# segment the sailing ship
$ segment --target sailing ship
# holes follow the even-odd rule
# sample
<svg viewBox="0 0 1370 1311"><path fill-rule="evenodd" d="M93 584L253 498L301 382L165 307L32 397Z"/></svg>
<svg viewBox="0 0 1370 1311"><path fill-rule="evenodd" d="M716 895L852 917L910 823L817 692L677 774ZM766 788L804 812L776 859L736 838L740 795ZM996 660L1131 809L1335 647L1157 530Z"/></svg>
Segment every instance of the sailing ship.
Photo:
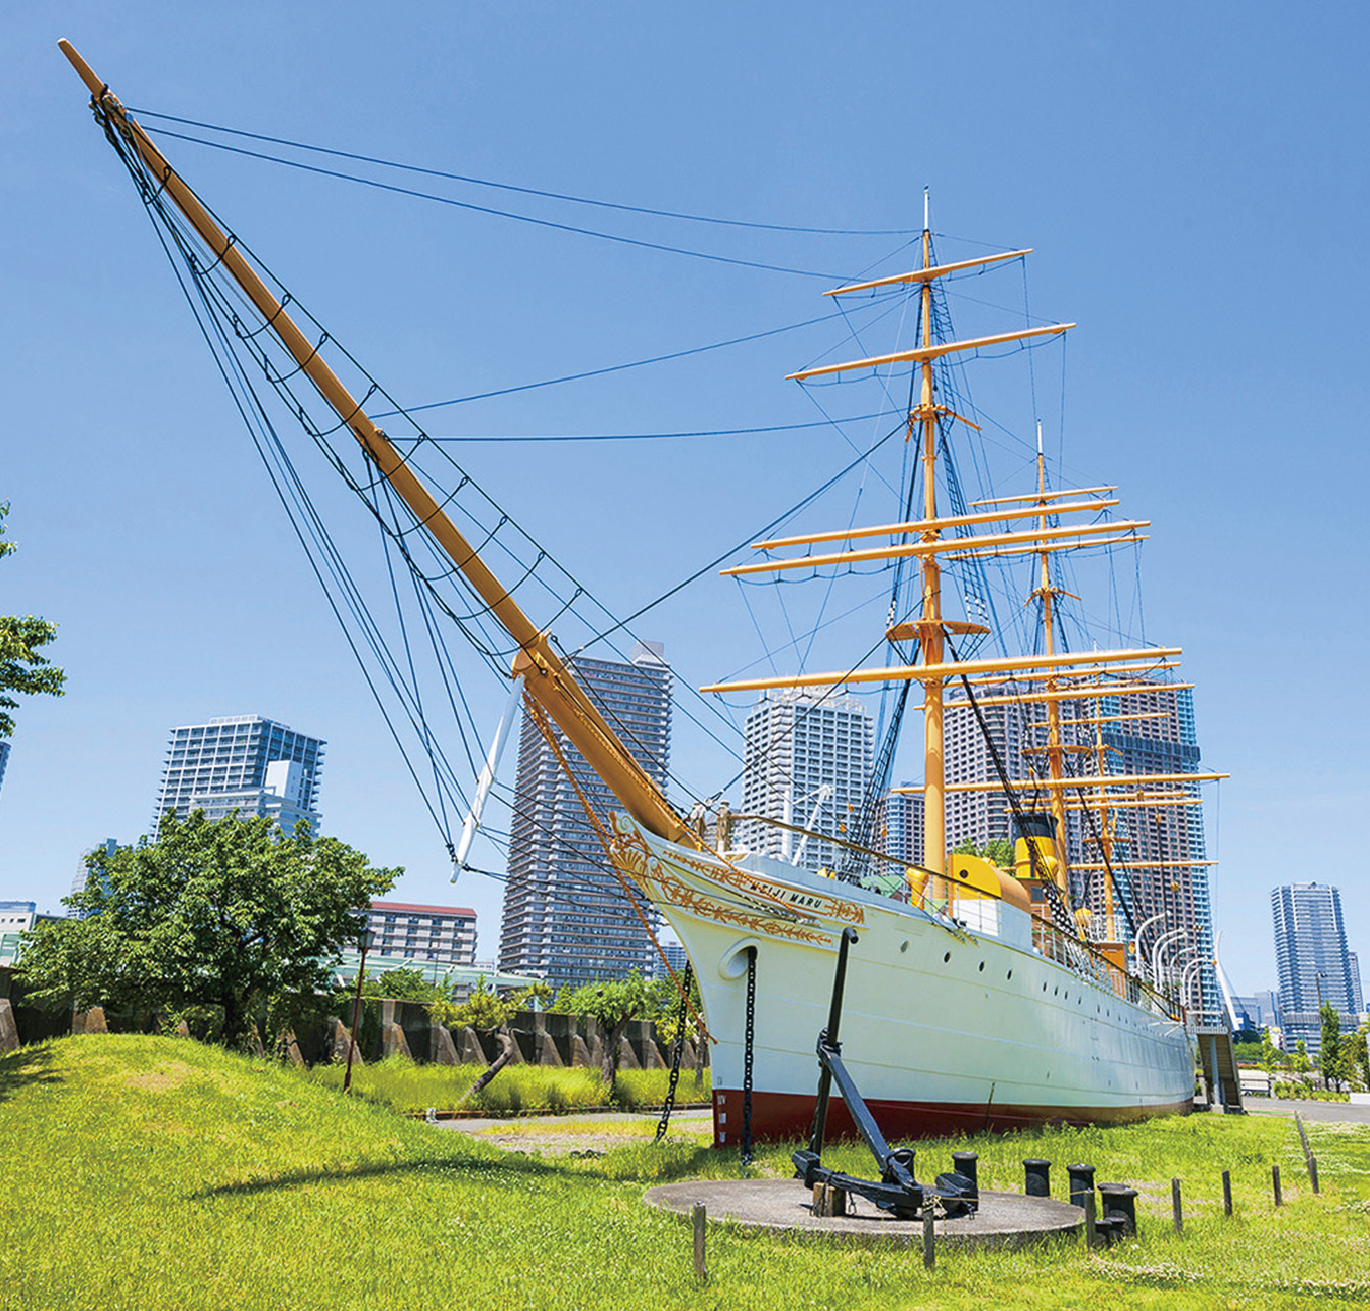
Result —
<svg viewBox="0 0 1370 1311"><path fill-rule="evenodd" d="M312 339L258 269L74 48L61 46L90 91L94 114L197 280L210 273L231 280L230 333L252 353L273 341L364 454L367 471L408 510L409 524L511 642L514 696L560 756L568 742L606 784L622 809L597 824L609 859L633 896L647 898L682 940L697 979L712 1050L715 1142L805 1135L815 1108L815 1040L825 1021L828 982L844 930L857 930L847 977L843 1034L847 1064L887 1135L1017 1128L1043 1122L1114 1122L1189 1109L1194 1073L1183 1008L1138 950L1142 935L1127 917L1127 862L1117 859L1118 814L1131 808L1194 804L1201 774L1120 774L1110 769L1102 725L1128 718L1128 699L1170 689L1177 647L1073 651L1057 645L1053 611L1063 593L1052 563L1060 551L1135 542L1146 523L1098 518L1115 504L1109 488L1051 489L1038 437L1037 486L1018 496L948 510L938 501L938 463L947 426L970 423L941 400L936 371L947 357L1069 330L1061 323L963 340L938 340L932 294L940 278L1026 255L1020 250L938 265L925 215L920 266L901 275L837 288L834 297L905 285L916 294L920 323L914 348L800 370L794 380L896 365L915 371L905 431L916 452L922 490L916 518L756 542L764 557L723 570L733 576L903 560L917 565L917 596L908 612L889 616L886 665L735 680L701 689L708 694L796 691L818 698L861 684L920 689L923 721L923 853L888 876L863 872L890 864L863 829L851 840L821 835L852 857L844 870L813 870L738 845L724 815L681 814L580 682L549 634L549 616L530 616L500 577L459 523L452 491L436 488L367 412L375 387L358 397L329 365L327 334ZM1043 641L1030 654L957 654L989 632L985 623L944 613L943 564L1014 555L1036 560ZM1040 739L1022 753L1038 763L1030 778L1013 779L996 753L997 781L947 783L943 756L948 718L1011 703L1024 710ZM978 789L1006 796L1016 832L1012 869L945 846L947 793ZM1068 823L1088 821L1107 900L1101 915L1082 910L1066 853ZM492 752L469 811L464 854L495 770ZM844 1128L842 1107L833 1107L831 1128Z"/></svg>

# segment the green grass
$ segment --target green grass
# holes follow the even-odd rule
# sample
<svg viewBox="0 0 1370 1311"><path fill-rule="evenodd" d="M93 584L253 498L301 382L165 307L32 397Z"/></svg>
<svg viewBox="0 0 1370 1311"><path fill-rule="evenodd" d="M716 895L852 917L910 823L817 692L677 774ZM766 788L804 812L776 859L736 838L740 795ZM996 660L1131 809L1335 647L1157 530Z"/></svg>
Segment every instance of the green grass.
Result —
<svg viewBox="0 0 1370 1311"><path fill-rule="evenodd" d="M620 1071L615 1080L612 1098L607 1096L599 1072L580 1068L558 1069L524 1064L505 1067L479 1094L468 1098L466 1093L484 1069L478 1066L419 1065L401 1056L353 1069L351 1090L355 1095L410 1115L431 1108L440 1113L458 1110L495 1116L534 1112L564 1113L596 1108L634 1109L662 1105L668 1089L669 1070ZM702 1094L696 1094L693 1072L681 1073L676 1103L709 1099L709 1078L706 1070ZM340 1065L315 1066L306 1077L325 1086L340 1090L345 1073Z"/></svg>
<svg viewBox="0 0 1370 1311"><path fill-rule="evenodd" d="M1194 1117L1133 1127L971 1139L986 1187L1020 1188L1025 1155L1052 1159L1059 1196L1066 1162L1083 1160L1142 1189L1139 1239L1092 1257L1068 1243L1020 1253L940 1253L936 1271L924 1273L918 1251L875 1251L748 1235L726 1225L709 1229L709 1285L694 1285L688 1227L642 1206L641 1193L654 1180L740 1172L736 1152L713 1153L695 1137L675 1135L659 1148L634 1138L594 1159L536 1158L413 1121L278 1067L184 1041L130 1035L61 1039L0 1059L0 1307L62 1311L343 1308L419 1311L435 1308L665 1311L669 1308L965 1308L1327 1308L1370 1300L1370 1128L1310 1123L1325 1196L1308 1194L1294 1125L1285 1117ZM1179 1239L1169 1232L1169 1178L1184 1179L1187 1229ZM919 1176L945 1169L956 1142L919 1144ZM1238 1215L1222 1217L1217 1174L1232 1169ZM1272 1161L1281 1164L1289 1204L1274 1212L1267 1182ZM758 1170L786 1174L789 1145L762 1150ZM866 1172L862 1153L847 1146L831 1152L833 1163Z"/></svg>

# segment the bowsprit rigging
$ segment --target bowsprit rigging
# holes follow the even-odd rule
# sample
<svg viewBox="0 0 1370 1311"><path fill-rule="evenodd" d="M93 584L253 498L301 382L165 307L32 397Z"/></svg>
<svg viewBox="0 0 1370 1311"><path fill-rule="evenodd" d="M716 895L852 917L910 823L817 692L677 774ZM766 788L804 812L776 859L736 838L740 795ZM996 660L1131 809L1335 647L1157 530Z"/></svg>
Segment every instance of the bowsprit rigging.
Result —
<svg viewBox="0 0 1370 1311"><path fill-rule="evenodd" d="M1136 921L1131 877L1167 864L1128 854L1121 811L1189 804L1208 772L1113 769L1100 727L1121 720L1128 697L1150 697L1139 714L1163 712L1182 686L1168 680L1179 648L1141 645L1069 650L1057 619L1068 598L1054 563L1063 555L1134 544L1146 522L1109 519L1109 488L1050 489L1039 445L1036 488L1024 495L967 500L951 452L978 424L965 417L957 363L1063 335L1073 324L1043 323L956 339L938 298L945 279L1026 257L1021 250L938 264L925 211L918 268L837 288L831 295L898 294L917 312L914 344L841 362L814 362L790 375L798 383L908 368L910 397L901 426L916 482L899 488L895 521L817 531L783 516L752 543L761 556L721 571L737 579L815 577L823 590L874 573L884 625L870 626L836 672L796 671L722 680L700 690L706 695L784 692L813 707L840 690L881 687L899 696L890 721L922 713L923 783L910 790L922 801L922 859L906 861L903 878L835 878L732 842L725 822L708 839L701 815L685 816L638 758L629 732L577 681L573 653L626 629L569 573L515 523L279 285L209 211L80 56L62 44L92 94L94 114L135 182L353 648L372 658L379 701L388 696L421 752L409 763L452 847L451 822L498 789L488 766L475 795L465 782L489 763L447 640L455 632L501 680L520 679L530 715L555 749L572 745L618 800L619 812L595 819L606 857L631 899L651 902L685 944L714 1036L714 1140L722 1145L805 1132L813 1123L815 982L841 961L845 1057L831 1032L818 1063L851 1097L825 1112L834 1131L862 1129L890 1185L912 1196L912 1173L884 1135L1124 1120L1188 1109L1193 1079L1183 1011L1154 950L1148 970L1139 929L1129 944L1116 920ZM311 437L315 453L373 518L385 550L381 582L402 640L392 650L360 579L325 524L325 508L266 416L258 375ZM1024 722L1022 749L985 781L947 777L948 720L1011 706ZM947 848L947 796L984 792L1013 810L1017 832L1011 864ZM1033 564L1040 634L1020 653L998 640L989 569L1007 561ZM1103 874L1118 903L1091 917L1075 874ZM855 840L816 835L866 859L892 859L871 846L871 817L860 816ZM1099 860L1072 859L1071 832L1088 825ZM458 730L464 766L431 721L439 708ZM859 1121L863 1096L881 1123ZM886 433L846 467L862 467ZM853 933L863 950L846 960Z"/></svg>

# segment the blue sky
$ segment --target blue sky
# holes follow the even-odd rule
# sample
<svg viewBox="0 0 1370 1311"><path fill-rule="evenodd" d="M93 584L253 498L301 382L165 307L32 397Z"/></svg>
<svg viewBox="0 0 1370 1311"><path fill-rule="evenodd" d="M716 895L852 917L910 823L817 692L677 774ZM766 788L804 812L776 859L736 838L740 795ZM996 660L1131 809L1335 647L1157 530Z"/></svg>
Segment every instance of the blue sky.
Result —
<svg viewBox="0 0 1370 1311"><path fill-rule="evenodd" d="M506 183L674 211L845 230L918 228L925 185L945 257L1031 245L1026 288L1034 316L1079 322L1067 346L972 370L975 399L1002 425L1002 470L1021 479L1035 410L1063 481L1118 483L1125 514L1154 522L1142 559L1147 639L1185 647L1206 765L1233 775L1209 801L1214 905L1226 969L1241 990L1273 985L1269 889L1309 877L1341 886L1354 948L1370 951L1370 905L1360 831L1366 809L1365 536L1355 507L1365 476L1365 15L1358 6L909 4L649 7L629 5L240 4L224 11L157 3L122 12L80 3L7 8L1 20L6 412L0 490L20 552L0 566L0 613L41 613L58 623L68 696L24 705L0 802L0 893L56 909L85 847L146 831L169 727L223 714L262 713L329 741L322 804L330 830L406 874L397 895L476 905L484 955L495 954L500 885L474 878L450 888L447 862L246 439L128 182L94 125L55 40L68 36L127 105ZM405 198L170 140L167 154L303 302L406 404L424 405L764 332L825 314L825 278L699 261ZM850 458L845 440L823 429L671 442L460 446L469 471L617 611L633 610L786 507ZM652 367L424 413L431 433L447 436L689 431L801 424L821 415L785 375L841 342L832 322ZM446 189L462 199L653 241L842 277L897 266L898 237L771 234L588 211L484 190ZM743 668L759 651L733 583L706 578L643 624L691 687ZM1025 308L1016 264L951 301L958 329L997 328ZM708 792L730 765L677 724L676 765ZM820 394L830 414L863 415L881 404L860 389ZM472 694L492 725L500 694L487 678Z"/></svg>

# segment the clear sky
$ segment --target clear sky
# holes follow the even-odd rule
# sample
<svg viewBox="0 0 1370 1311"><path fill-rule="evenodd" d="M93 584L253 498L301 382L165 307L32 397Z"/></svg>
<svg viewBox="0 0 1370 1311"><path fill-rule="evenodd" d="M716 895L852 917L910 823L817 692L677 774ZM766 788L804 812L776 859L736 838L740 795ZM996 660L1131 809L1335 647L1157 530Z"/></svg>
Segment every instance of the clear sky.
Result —
<svg viewBox="0 0 1370 1311"><path fill-rule="evenodd" d="M426 405L760 333L828 313L827 278L896 269L901 238L852 235L854 229L917 229L926 185L943 256L1031 246L1027 286L1034 316L1079 322L1067 346L1007 362L1022 396L970 374L977 401L994 414L1008 473L1024 464L1034 416L1043 417L1060 480L1119 484L1125 514L1154 522L1142 559L1147 639L1184 647L1206 766L1232 773L1208 807L1214 907L1225 966L1240 991L1275 984L1268 892L1281 881L1316 879L1340 886L1354 949L1370 952L1370 885L1365 874L1367 554L1357 498L1366 486L1366 12L1359 5L914 3L654 6L289 3L96 5L7 6L0 20L5 412L0 489L20 552L0 565L0 613L40 613L61 625L53 656L68 669L68 696L24 704L0 801L0 894L57 910L85 847L146 832L170 726L257 712L328 740L321 800L327 829L405 873L396 896L477 906L483 956L494 956L501 886L473 876L451 889L447 859L278 507L126 177L89 117L85 93L55 46L67 36L129 106L520 186L692 214L845 230L833 237L721 228L576 207L406 175L399 184L521 213L806 273L724 265L419 201L169 139L165 149L213 207L404 404ZM833 474L852 451L831 429L663 442L461 446L460 457L482 483L619 612L638 608ZM447 436L697 431L802 423L821 416L784 374L841 344L844 327L830 323L660 365L424 413L431 433ZM734 584L706 578L643 623L690 687L745 667L759 652ZM1006 277L963 285L951 305L959 330L1023 320L1025 286L1017 265ZM676 766L708 793L732 768L678 723ZM818 397L836 415L868 414L880 400L857 390ZM472 697L492 727L500 693L487 677Z"/></svg>

